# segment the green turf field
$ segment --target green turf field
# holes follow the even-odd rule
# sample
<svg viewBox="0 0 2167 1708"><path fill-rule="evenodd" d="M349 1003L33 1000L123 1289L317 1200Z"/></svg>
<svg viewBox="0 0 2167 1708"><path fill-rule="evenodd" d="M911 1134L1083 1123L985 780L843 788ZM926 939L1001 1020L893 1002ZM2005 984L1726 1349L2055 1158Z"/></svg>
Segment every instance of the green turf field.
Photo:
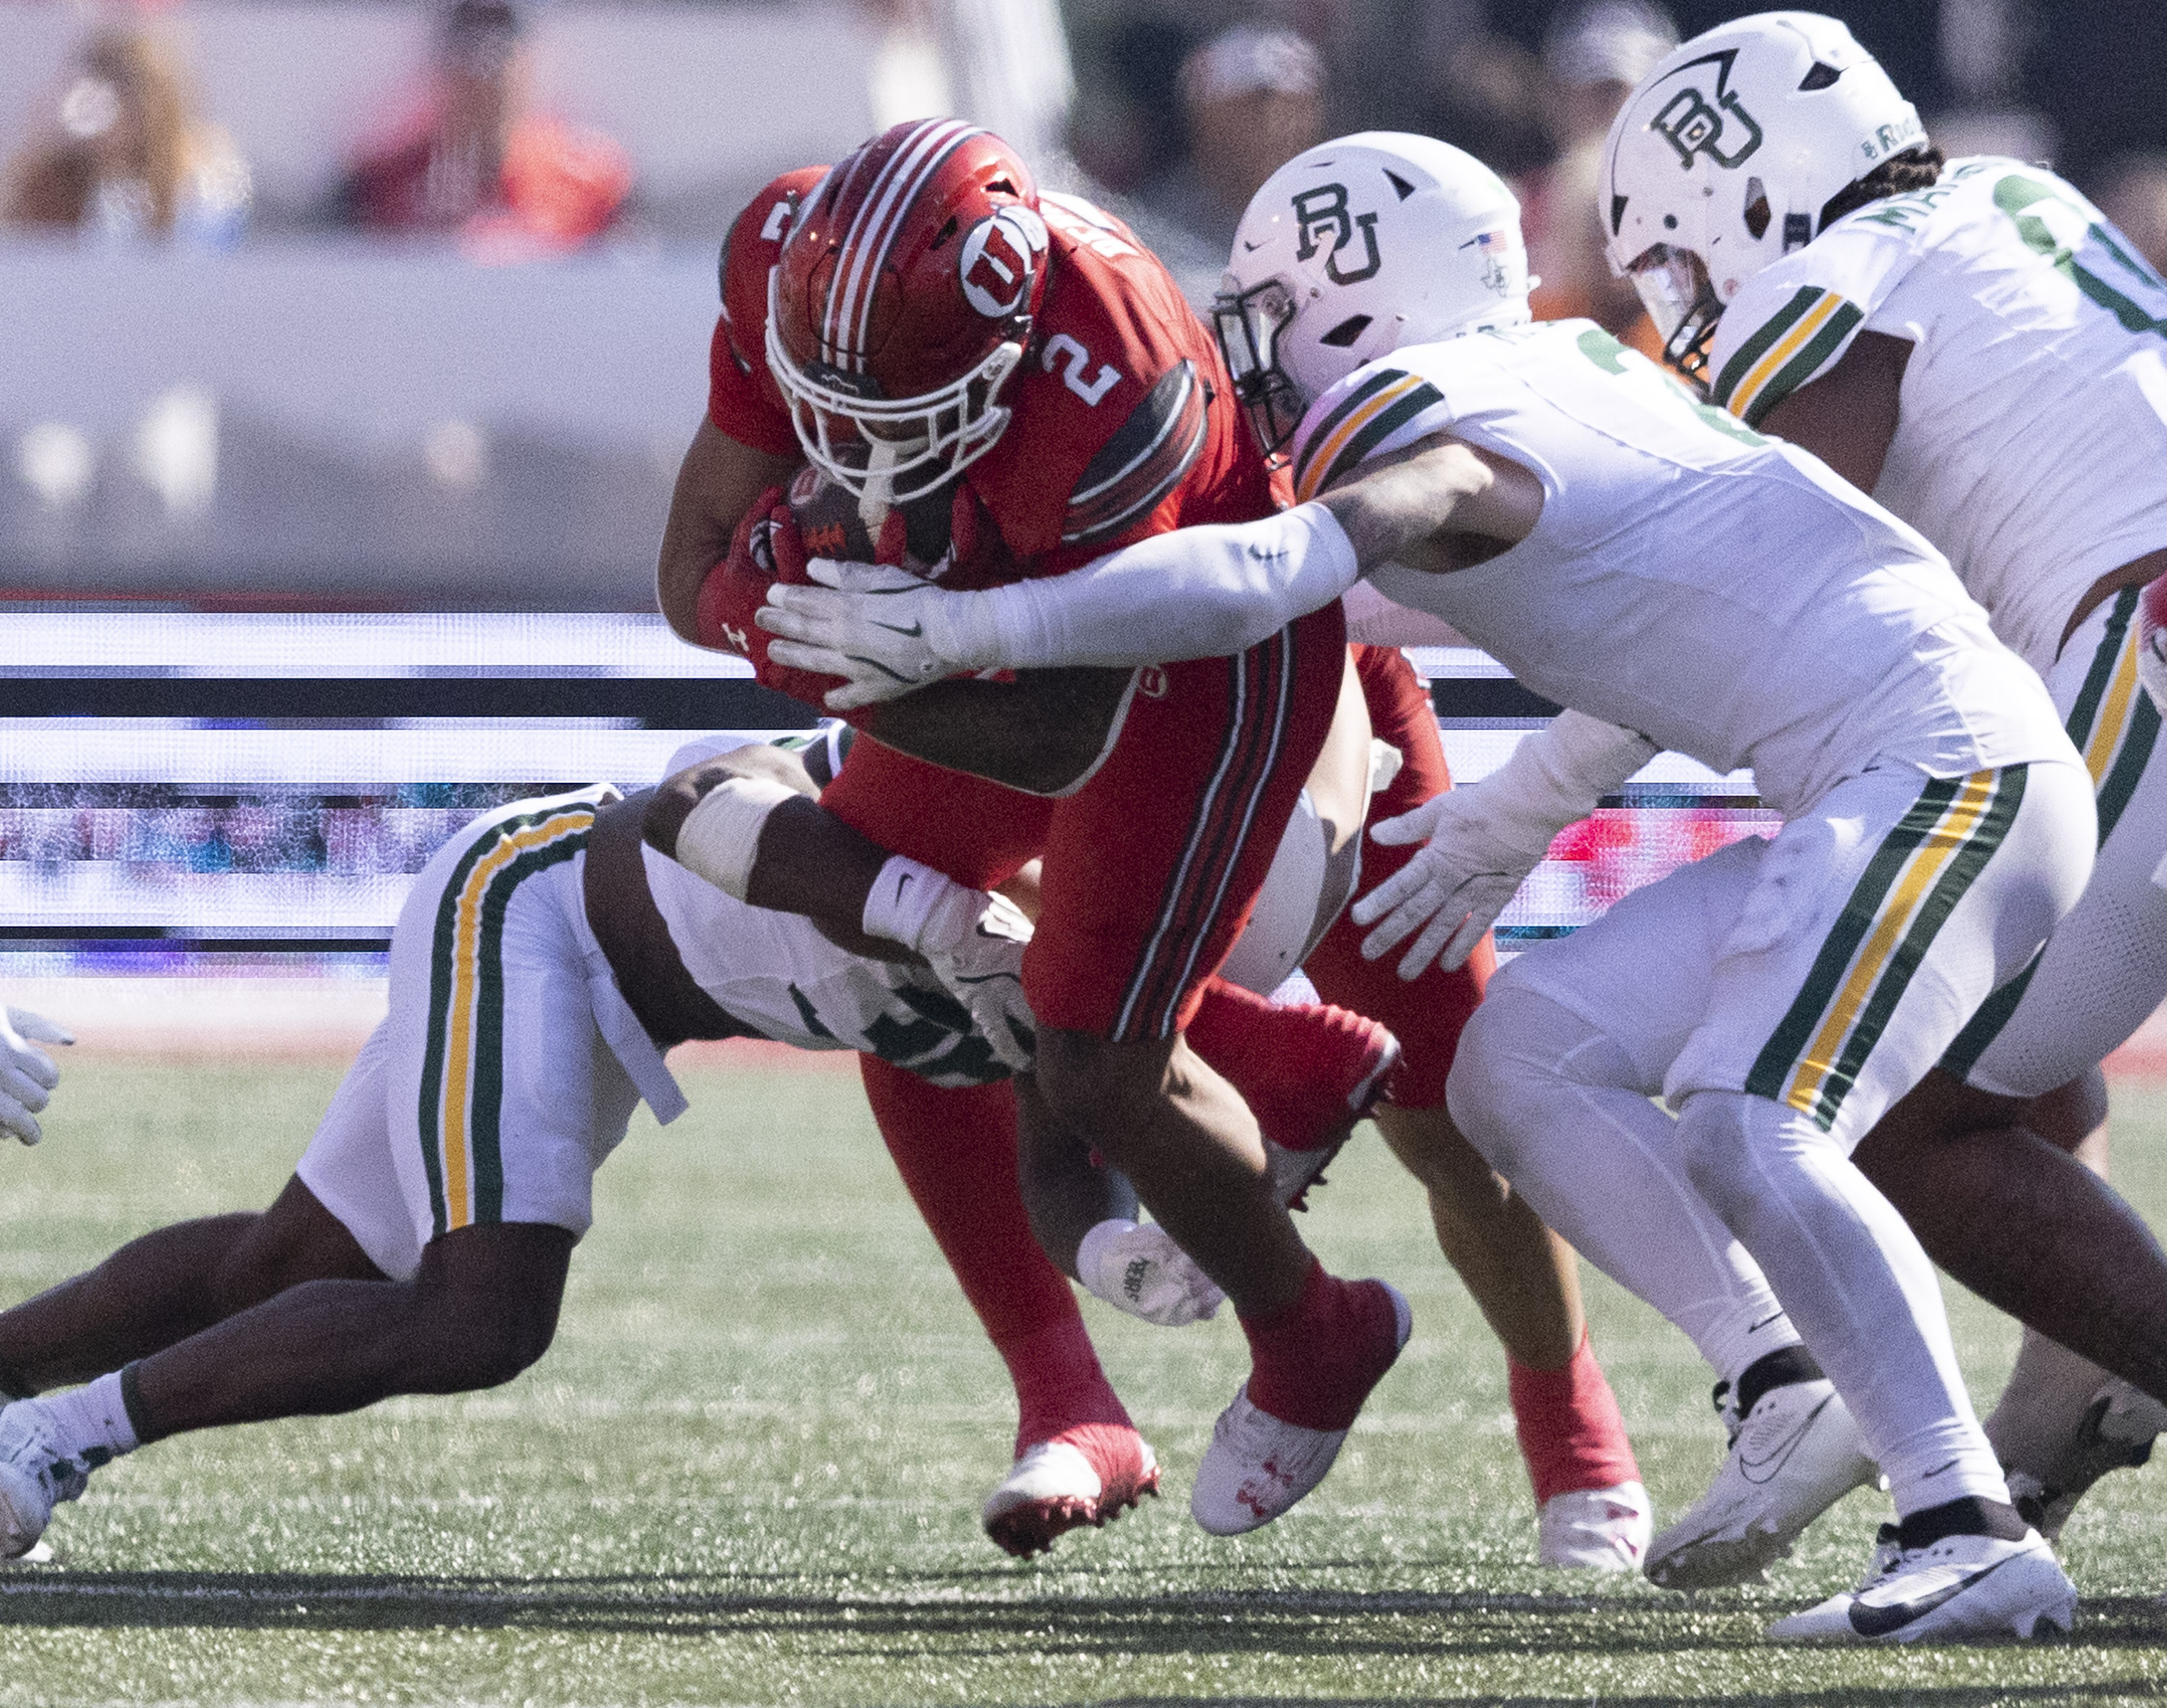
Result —
<svg viewBox="0 0 2167 1708"><path fill-rule="evenodd" d="M1279 1526L1242 1541L1208 1539L1186 1519L1187 1479L1245 1361L1232 1321L1158 1331L1088 1304L1106 1361L1166 1467L1168 1498L1033 1565L1008 1562L978 1531L977 1504L1007 1464L1013 1421L1004 1377L886 1164L850 1073L750 1071L692 1080L695 1111L665 1133L644 1118L601 1177L597 1226L579 1254L558 1346L527 1378L492 1394L164 1442L109 1469L52 1529L61 1562L0 1575L0 1701L1057 1703L1121 1700L1873 1703L2115 1702L2167 1695L2166 1488L2158 1470L2110 1478L2070 1527L2066 1557L2087 1599L2074 1641L2030 1649L1825 1653L1763 1644L1763 1624L1856 1576L1881 1512L1878 1497L1854 1494L1764 1589L1698 1598L1533 1568L1533 1504L1510 1439L1501 1356L1429 1243L1416 1196L1369 1134L1337 1168L1307 1229L1336 1268L1391 1276L1413 1298L1417 1335L1322 1490ZM269 1200L336 1079L324 1068L164 1067L77 1062L40 1150L0 1153L0 1301L12 1302L159 1221ZM1678 1335L1594 1277L1590 1314L1663 1515L1696 1494L1721 1452L1703 1371ZM2122 1092L2120 1157L2133 1195L2167 1213L2167 1098ZM1952 1302L1978 1398L1989 1401L2015 1347L2012 1327L1963 1296Z"/></svg>

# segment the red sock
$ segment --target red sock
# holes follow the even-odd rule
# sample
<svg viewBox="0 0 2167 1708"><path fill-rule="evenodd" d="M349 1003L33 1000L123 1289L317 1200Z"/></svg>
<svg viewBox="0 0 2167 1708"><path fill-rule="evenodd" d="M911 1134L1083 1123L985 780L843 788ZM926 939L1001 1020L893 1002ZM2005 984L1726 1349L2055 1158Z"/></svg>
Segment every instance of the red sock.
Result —
<svg viewBox="0 0 2167 1708"><path fill-rule="evenodd" d="M1193 1050L1243 1097L1268 1139L1290 1150L1308 1150L1346 1126L1353 1094L1375 1068L1386 1031L1376 1023L1350 1011L1323 1004L1274 1005L1264 997L1214 976L1184 1035Z"/></svg>
<svg viewBox="0 0 2167 1708"><path fill-rule="evenodd" d="M1274 1417L1305 1428L1330 1430L1350 1426L1372 1388L1396 1359L1399 1347L1394 1304L1381 1282L1347 1282L1331 1277L1314 1258L1295 1303L1267 1318L1239 1318L1250 1346L1253 1364L1248 1384L1249 1401Z"/></svg>
<svg viewBox="0 0 2167 1708"><path fill-rule="evenodd" d="M1014 1093L1007 1084L945 1089L872 1056L861 1055L861 1074L877 1124L903 1182L984 1329L1009 1368L1019 1399L1019 1449L1078 1423L1128 1423L1127 1415L1098 1362L1068 1281L1045 1255L1031 1230L1017 1185L1017 1142Z"/></svg>
<svg viewBox="0 0 2167 1708"><path fill-rule="evenodd" d="M1556 1370L1537 1370L1508 1359L1510 1397L1518 1438L1539 1506L1558 1494L1609 1487L1641 1479L1617 1402L1585 1333L1573 1359Z"/></svg>

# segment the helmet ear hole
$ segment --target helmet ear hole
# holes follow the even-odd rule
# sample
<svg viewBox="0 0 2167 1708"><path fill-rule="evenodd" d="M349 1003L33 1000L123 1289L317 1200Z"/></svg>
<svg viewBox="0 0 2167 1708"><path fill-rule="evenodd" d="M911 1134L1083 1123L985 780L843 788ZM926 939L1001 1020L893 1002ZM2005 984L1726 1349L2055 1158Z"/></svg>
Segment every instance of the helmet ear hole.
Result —
<svg viewBox="0 0 2167 1708"><path fill-rule="evenodd" d="M1841 74L1840 69L1825 62L1817 61L1809 69L1799 86L1800 92L1809 93L1828 88L1838 81Z"/></svg>
<svg viewBox="0 0 2167 1708"><path fill-rule="evenodd" d="M1351 348L1372 323L1373 317L1366 314L1358 314L1342 321L1322 336L1318 341L1321 344L1335 348Z"/></svg>
<svg viewBox="0 0 2167 1708"><path fill-rule="evenodd" d="M1764 236L1772 221L1772 211L1762 182L1757 177L1749 179L1746 188L1746 202L1743 213L1743 219L1749 234L1756 242Z"/></svg>

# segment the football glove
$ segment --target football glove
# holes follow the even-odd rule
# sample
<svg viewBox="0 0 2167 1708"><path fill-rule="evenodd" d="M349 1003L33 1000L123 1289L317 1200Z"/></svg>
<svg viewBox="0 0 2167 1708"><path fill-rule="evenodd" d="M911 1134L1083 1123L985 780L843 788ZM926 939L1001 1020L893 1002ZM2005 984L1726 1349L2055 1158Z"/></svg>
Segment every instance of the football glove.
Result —
<svg viewBox="0 0 2167 1708"><path fill-rule="evenodd" d="M835 683L832 675L808 674L771 655L768 637L755 619L776 580L805 580L806 558L797 524L778 486L763 494L741 517L727 557L713 568L699 589L695 631L701 646L732 652L750 659L760 683L815 708Z"/></svg>
<svg viewBox="0 0 2167 1708"><path fill-rule="evenodd" d="M1603 796L1616 791L1658 750L1644 737L1569 710L1521 743L1506 764L1480 783L1443 792L1404 815L1378 823L1370 834L1386 846L1427 843L1406 865L1354 904L1352 916L1358 925L1375 925L1361 946L1365 959L1379 960L1412 935L1415 940L1398 965L1401 978L1415 980L1434 961L1449 970L1462 965L1562 830L1592 812Z"/></svg>
<svg viewBox="0 0 2167 1708"><path fill-rule="evenodd" d="M895 941L923 956L943 985L968 1012L999 1060L1016 1072L1030 1072L1035 1059L1036 1023L1023 991L1022 962L1033 927L1021 910L1004 896L963 886L919 862L892 855L877 876L862 911L861 927L867 934Z"/></svg>
<svg viewBox="0 0 2167 1708"><path fill-rule="evenodd" d="M1138 1224L1125 1219L1110 1219L1094 1226L1084 1236L1078 1250L1078 1279L1098 1298L1128 1314L1161 1326L1179 1327L1214 1317L1225 1295L1158 1224Z"/></svg>
<svg viewBox="0 0 2167 1708"><path fill-rule="evenodd" d="M954 672L962 664L940 644L953 626L944 621L940 608L957 598L930 586L909 571L891 566L816 561L808 571L821 586L773 586L755 620L771 635L770 656L805 673L845 677L845 685L828 692L826 705L840 711L896 698Z"/></svg>
<svg viewBox="0 0 2167 1708"><path fill-rule="evenodd" d="M56 1064L36 1043L72 1044L73 1034L31 1011L11 1007L0 1013L0 1128L13 1133L24 1145L35 1145L43 1137L35 1113L47 1108L50 1092L61 1077Z"/></svg>

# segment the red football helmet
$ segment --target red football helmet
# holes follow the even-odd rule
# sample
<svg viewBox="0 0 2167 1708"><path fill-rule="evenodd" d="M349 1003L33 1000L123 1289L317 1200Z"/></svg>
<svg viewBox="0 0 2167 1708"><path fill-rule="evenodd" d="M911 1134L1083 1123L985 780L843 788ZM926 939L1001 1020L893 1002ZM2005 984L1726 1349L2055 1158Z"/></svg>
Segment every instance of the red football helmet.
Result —
<svg viewBox="0 0 2167 1708"><path fill-rule="evenodd" d="M1047 237L1030 172L1000 139L956 119L933 119L898 124L839 162L803 203L770 278L765 352L808 459L850 490L900 502L929 491L992 447L1009 420L999 395L1023 356L1046 283Z"/></svg>

